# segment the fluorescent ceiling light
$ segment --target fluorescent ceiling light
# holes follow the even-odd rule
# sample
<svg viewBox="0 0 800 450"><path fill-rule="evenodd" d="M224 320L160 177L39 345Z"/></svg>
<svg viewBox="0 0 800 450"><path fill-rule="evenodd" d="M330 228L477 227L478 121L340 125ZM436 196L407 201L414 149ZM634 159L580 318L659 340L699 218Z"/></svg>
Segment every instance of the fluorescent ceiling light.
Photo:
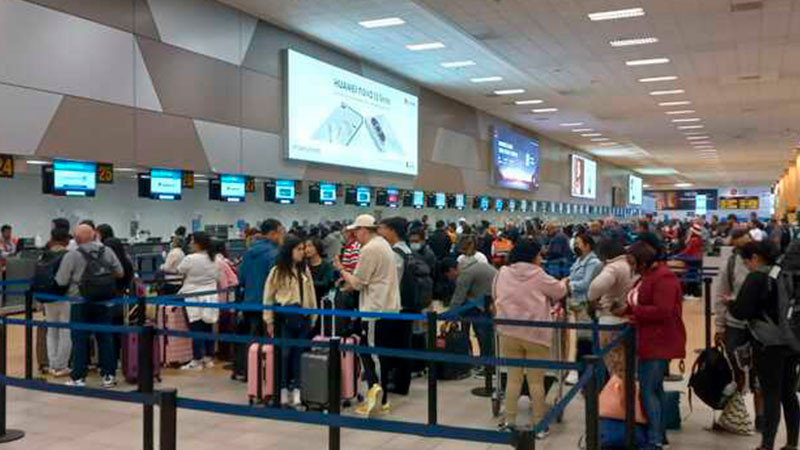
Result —
<svg viewBox="0 0 800 450"><path fill-rule="evenodd" d="M447 62L441 63L441 66L445 68L459 68L473 66L477 64L474 61L470 60L465 60L463 61L457 61Z"/></svg>
<svg viewBox="0 0 800 450"><path fill-rule="evenodd" d="M39 160L27 160L26 163L30 165L46 165L51 163L49 161Z"/></svg>
<svg viewBox="0 0 800 450"><path fill-rule="evenodd" d="M670 102L663 102L659 103L659 106L678 106L689 105L693 103L690 101L672 101Z"/></svg>
<svg viewBox="0 0 800 450"><path fill-rule="evenodd" d="M686 125L682 126L680 126L677 128L681 130L692 129L700 129L704 128L704 125Z"/></svg>
<svg viewBox="0 0 800 450"><path fill-rule="evenodd" d="M644 184L643 187L644 188L648 188L652 187L652 186L648 184Z"/></svg>
<svg viewBox="0 0 800 450"><path fill-rule="evenodd" d="M473 83L480 83L493 82L502 81L503 79L502 77L498 76L489 76L491 77L487 77L473 78L469 80Z"/></svg>
<svg viewBox="0 0 800 450"><path fill-rule="evenodd" d="M693 184L691 183L677 183L673 186L680 188L684 188L693 186Z"/></svg>
<svg viewBox="0 0 800 450"><path fill-rule="evenodd" d="M699 118L679 118L677 119L672 119L673 124L674 123L684 123L699 122L702 120Z"/></svg>
<svg viewBox="0 0 800 450"><path fill-rule="evenodd" d="M119 167L115 167L114 170L116 172L136 172L137 170L133 168Z"/></svg>
<svg viewBox="0 0 800 450"><path fill-rule="evenodd" d="M704 131L701 131L697 132L686 132L682 133L686 136L701 135L707 134L706 133L708 132Z"/></svg>
<svg viewBox="0 0 800 450"><path fill-rule="evenodd" d="M636 149L626 148L599 148L589 150L589 154L590 153L596 156L603 157L625 158L630 159L640 159L648 156L640 150Z"/></svg>
<svg viewBox="0 0 800 450"><path fill-rule="evenodd" d="M507 89L503 90L495 90L493 94L501 96L506 95L511 95L524 93L526 91L523 89Z"/></svg>
<svg viewBox="0 0 800 450"><path fill-rule="evenodd" d="M695 147L695 150L716 151L716 147L713 145L702 145L704 146L699 146Z"/></svg>
<svg viewBox="0 0 800 450"><path fill-rule="evenodd" d="M595 130L591 128L580 128L578 129L574 129L570 131L578 133L587 132L592 132Z"/></svg>
<svg viewBox="0 0 800 450"><path fill-rule="evenodd" d="M670 115L675 115L692 114L696 112L695 110L677 110L673 111L666 111L665 114Z"/></svg>
<svg viewBox="0 0 800 450"><path fill-rule="evenodd" d="M627 9L616 10L597 12L588 14L589 20L594 21L614 20L644 16L645 12L643 8L631 8Z"/></svg>
<svg viewBox="0 0 800 450"><path fill-rule="evenodd" d="M699 135L697 136L687 136L687 140L702 140L709 139L709 136L705 135Z"/></svg>
<svg viewBox="0 0 800 450"><path fill-rule="evenodd" d="M609 138L594 138L589 140L592 142L606 142L610 140Z"/></svg>
<svg viewBox="0 0 800 450"><path fill-rule="evenodd" d="M639 82L646 83L656 82L671 81L677 80L679 78L676 76L660 76L658 77L654 77L642 78L638 80Z"/></svg>
<svg viewBox="0 0 800 450"><path fill-rule="evenodd" d="M685 93L685 90L681 89L673 89L675 90L671 90L651 91L650 94L652 96L676 95Z"/></svg>
<svg viewBox="0 0 800 450"><path fill-rule="evenodd" d="M679 173L675 169L671 168L638 168L634 170L641 174L648 175L673 175Z"/></svg>
<svg viewBox="0 0 800 450"><path fill-rule="evenodd" d="M654 44L659 42L659 39L654 37L641 37L639 38L625 38L612 40L609 42L612 47L623 47L641 45Z"/></svg>
<svg viewBox="0 0 800 450"><path fill-rule="evenodd" d="M534 99L532 100L527 100L515 101L516 106L517 105L525 105L540 104L544 102L543 100L538 99Z"/></svg>
<svg viewBox="0 0 800 450"><path fill-rule="evenodd" d="M420 51L440 49L445 48L445 45L441 42L431 42L427 43L415 44L406 45L406 48L411 51Z"/></svg>
<svg viewBox="0 0 800 450"><path fill-rule="evenodd" d="M372 20L368 20L359 22L362 27L370 29L373 28L396 26L405 24L405 21L403 19L396 17L385 18Z"/></svg>
<svg viewBox="0 0 800 450"><path fill-rule="evenodd" d="M599 145L603 146L613 146L620 145L616 142L604 142Z"/></svg>
<svg viewBox="0 0 800 450"><path fill-rule="evenodd" d="M543 113L556 112L559 110L556 108L542 108L538 109L532 109L531 111L534 113Z"/></svg>
<svg viewBox="0 0 800 450"><path fill-rule="evenodd" d="M581 134L582 137L599 137L603 135L600 133L587 133L585 134Z"/></svg>
<svg viewBox="0 0 800 450"><path fill-rule="evenodd" d="M574 122L570 123L561 123L560 126L566 127L581 126L585 124L582 122Z"/></svg>
<svg viewBox="0 0 800 450"><path fill-rule="evenodd" d="M632 60L626 61L626 66L643 66L648 65L665 64L670 62L670 58L649 58L651 59Z"/></svg>
<svg viewBox="0 0 800 450"><path fill-rule="evenodd" d="M713 145L712 141L699 141L695 142L692 142L692 145L699 146ZM698 148L700 147L695 147Z"/></svg>

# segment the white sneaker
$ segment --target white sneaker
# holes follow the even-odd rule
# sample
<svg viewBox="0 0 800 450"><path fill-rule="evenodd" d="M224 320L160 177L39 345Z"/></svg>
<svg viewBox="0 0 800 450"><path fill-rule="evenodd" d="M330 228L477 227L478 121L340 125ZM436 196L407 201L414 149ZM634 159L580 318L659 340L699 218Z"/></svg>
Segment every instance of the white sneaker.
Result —
<svg viewBox="0 0 800 450"><path fill-rule="evenodd" d="M114 375L107 375L102 378L102 386L105 388L109 388L113 387L117 385L117 381Z"/></svg>
<svg viewBox="0 0 800 450"><path fill-rule="evenodd" d="M536 440L542 440L546 439L549 435L550 433L549 429L547 429L540 432L535 434L537 435L535 436Z"/></svg>
<svg viewBox="0 0 800 450"><path fill-rule="evenodd" d="M301 391L298 389L294 389L292 392L292 406L299 406L302 404L301 397Z"/></svg>
<svg viewBox="0 0 800 450"><path fill-rule="evenodd" d="M181 366L180 370L202 370L203 366L202 362L197 360L193 360L188 363L182 366Z"/></svg>
<svg viewBox="0 0 800 450"><path fill-rule="evenodd" d="M79 379L75 380L71 379L65 383L66 386L77 387L85 387L86 385L85 379Z"/></svg>
<svg viewBox="0 0 800 450"><path fill-rule="evenodd" d="M203 364L204 368L209 369L213 368L215 365L213 358L207 357L203 359Z"/></svg>
<svg viewBox="0 0 800 450"><path fill-rule="evenodd" d="M579 377L577 371L570 371L570 372L566 378L564 382L568 385L574 385L578 383L579 379Z"/></svg>
<svg viewBox="0 0 800 450"><path fill-rule="evenodd" d="M280 401L281 405L288 405L289 403L289 393L288 389L284 388L282 388L280 392Z"/></svg>

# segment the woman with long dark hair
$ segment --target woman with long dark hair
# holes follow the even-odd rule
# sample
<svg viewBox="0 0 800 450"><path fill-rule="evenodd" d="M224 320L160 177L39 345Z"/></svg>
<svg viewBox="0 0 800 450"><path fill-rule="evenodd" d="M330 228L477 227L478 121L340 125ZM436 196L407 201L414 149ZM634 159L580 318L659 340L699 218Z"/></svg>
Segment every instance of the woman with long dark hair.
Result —
<svg viewBox="0 0 800 450"><path fill-rule="evenodd" d="M317 302L321 302L324 297L334 285L335 282L333 266L327 260L322 240L317 237L306 239L304 249L306 262L312 276Z"/></svg>
<svg viewBox="0 0 800 450"><path fill-rule="evenodd" d="M215 261L215 249L209 235L204 232L198 232L193 235L192 249L193 253L184 258L178 267L178 272L184 276L184 283L178 295L205 292L209 293L187 297L187 302L198 303L218 303L217 284L220 278L219 269ZM186 309L190 330L194 332L209 333L213 331L213 325L218 321L219 309L213 308L186 307ZM214 367L213 358L214 340L196 339L193 342L193 359L181 368L189 370L198 370Z"/></svg>
<svg viewBox="0 0 800 450"><path fill-rule="evenodd" d="M267 306L299 307L313 309L317 307L317 303L313 280L309 269L305 263L306 256L304 242L295 236L288 236L279 249L276 263L270 271L265 284L263 303ZM297 406L301 403L299 386L300 380L300 365L303 348L292 347L282 352L281 403ZM297 314L276 314L272 309L264 311L263 317L270 335L274 337L274 325L276 319L281 321L282 338L293 339L307 339L316 318Z"/></svg>

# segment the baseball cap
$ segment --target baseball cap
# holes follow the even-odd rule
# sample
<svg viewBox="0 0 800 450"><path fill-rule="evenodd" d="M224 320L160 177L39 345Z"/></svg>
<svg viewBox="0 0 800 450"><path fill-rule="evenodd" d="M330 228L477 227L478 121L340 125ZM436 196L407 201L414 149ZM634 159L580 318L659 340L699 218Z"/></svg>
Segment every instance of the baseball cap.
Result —
<svg viewBox="0 0 800 450"><path fill-rule="evenodd" d="M360 228L377 228L377 225L375 219L372 215L364 214L357 217L353 223L347 227L347 230L354 230Z"/></svg>

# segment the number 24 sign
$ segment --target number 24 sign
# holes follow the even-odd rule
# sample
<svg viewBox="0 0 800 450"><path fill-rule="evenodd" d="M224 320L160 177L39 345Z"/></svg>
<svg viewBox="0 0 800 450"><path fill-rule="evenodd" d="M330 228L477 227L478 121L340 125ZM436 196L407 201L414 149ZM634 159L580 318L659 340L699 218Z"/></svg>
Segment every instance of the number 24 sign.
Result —
<svg viewBox="0 0 800 450"><path fill-rule="evenodd" d="M14 160L13 156L9 155L0 155L0 178L13 178L15 171Z"/></svg>

